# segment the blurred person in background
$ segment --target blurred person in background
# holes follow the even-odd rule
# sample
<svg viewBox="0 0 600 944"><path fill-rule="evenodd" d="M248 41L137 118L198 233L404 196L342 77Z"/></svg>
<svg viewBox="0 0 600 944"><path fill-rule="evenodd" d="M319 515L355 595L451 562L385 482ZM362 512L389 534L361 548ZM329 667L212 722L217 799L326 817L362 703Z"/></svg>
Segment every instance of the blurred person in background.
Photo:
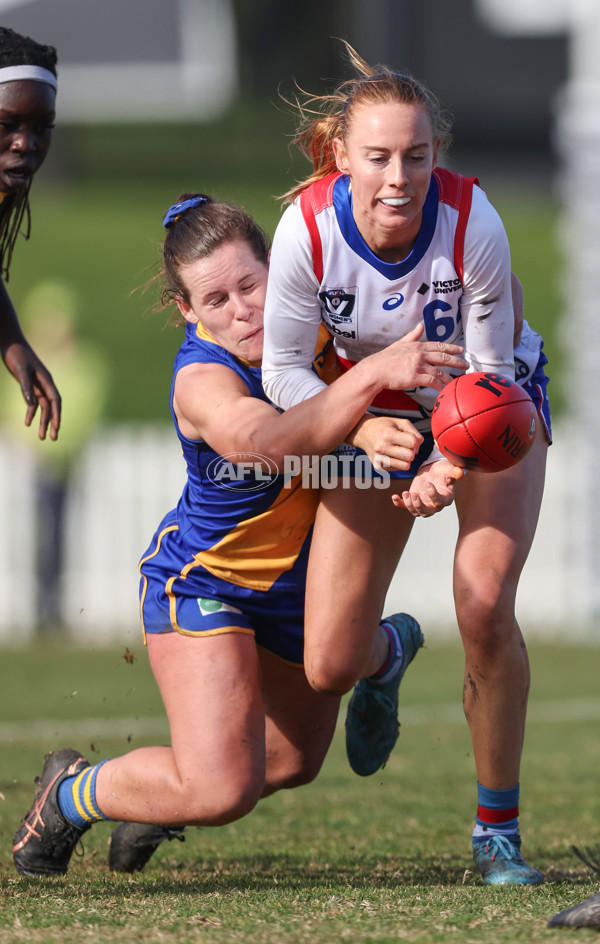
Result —
<svg viewBox="0 0 600 944"><path fill-rule="evenodd" d="M287 459L328 454L355 425L376 393L392 384L405 386L420 382L442 387L450 378L447 367L464 368L461 346L419 341L419 328L330 384L320 395L282 414L271 405L261 386L264 303L267 283L269 244L260 227L243 211L200 194L185 194L166 212L163 258L166 281L163 303L175 302L186 335L174 363L170 400L172 417L187 467L187 482L177 506L164 517L140 563L140 605L149 658L169 720L172 746L147 747L92 765L75 749L63 749L47 754L33 804L14 837L13 858L21 875L64 874L79 838L95 822L107 819L126 821L111 849L110 866L123 872L141 868L161 839L187 825L215 826L236 820L251 811L262 796L310 782L319 772L335 729L340 697L312 690L303 671L304 592L307 560L318 493L300 472L285 472ZM410 421L398 421L397 448L408 466L422 439ZM382 646L388 636L381 626ZM324 362L318 346L316 362Z"/></svg>
<svg viewBox="0 0 600 944"><path fill-rule="evenodd" d="M322 382L312 372L310 355L322 323L329 329L342 369L352 372L363 358L420 325L426 338L463 344L470 370L488 372L520 382L537 405L541 430L524 460L509 470L489 475L457 469L434 448L430 419L437 391L420 384L376 399L348 438L358 458L367 454L376 469L378 453L393 455L393 417L411 418L425 439L410 470L391 465L391 490L338 487L322 493L314 529L307 579L304 662L310 683L319 691L342 694L355 685L346 718L346 748L353 771L367 777L385 765L398 736L398 686L402 675L393 671L397 639L390 638L392 670L381 678L375 634L390 583L417 517L429 517L455 502L459 527L452 580L457 619L465 654L463 706L470 729L477 776L477 806L472 838L472 855L485 884L540 884L544 876L522 858L519 822L520 770L530 678L528 654L515 613L517 586L535 533L543 492L550 419L541 337L515 315L521 287L511 279L510 252L504 226L477 181L437 166L440 153L449 142L449 123L434 95L414 78L383 66L372 68L346 43L354 76L326 95L301 95L297 144L312 163L312 173L284 196L288 204L274 236L265 309L264 390L284 411L320 393ZM427 586L434 593L436 577L431 574Z"/></svg>
<svg viewBox="0 0 600 944"><path fill-rule="evenodd" d="M55 104L57 88L56 68L57 54L53 46L40 44L5 27L0 27L0 349L5 365L20 385L26 404L25 425L30 426L38 409L40 413L38 436L44 440L48 431L51 440L57 440L61 413L61 398L50 374L24 336L6 287L16 239L21 231L27 240L30 233L29 193L33 177L44 162L51 143L55 119Z"/></svg>
<svg viewBox="0 0 600 944"><path fill-rule="evenodd" d="M0 377L0 434L28 452L34 463L35 511L35 529L36 619L38 631L47 635L59 632L64 622L62 596L65 559L65 534L68 517L68 499L77 460L94 429L102 417L109 390L110 367L101 349L91 341L82 339L79 332L79 305L76 295L69 285L59 280L44 280L35 285L25 296L21 308L21 323L34 348L45 361L50 362L68 406L61 428L60 437L48 451L39 440L32 440L22 422L20 406L10 394L8 374Z"/></svg>

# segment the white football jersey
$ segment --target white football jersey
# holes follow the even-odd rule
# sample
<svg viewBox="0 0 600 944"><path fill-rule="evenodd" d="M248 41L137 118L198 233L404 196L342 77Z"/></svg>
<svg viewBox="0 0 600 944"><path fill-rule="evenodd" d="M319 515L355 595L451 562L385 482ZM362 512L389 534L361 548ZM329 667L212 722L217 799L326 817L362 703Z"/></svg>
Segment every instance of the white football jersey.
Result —
<svg viewBox="0 0 600 944"><path fill-rule="evenodd" d="M352 193L347 175L333 174L307 188L282 216L273 241L265 313L265 338L263 358L263 384L270 399L284 409L318 392L324 386L311 367L321 322L331 335L341 365L346 368L404 336L418 324L425 323L424 339L464 345L470 370L494 372L525 383L539 361L541 339L525 322L520 348L513 352L514 313L512 308L510 251L503 224L476 181L437 167L433 173L417 240L409 256L399 263L386 263L372 252L357 229L352 212ZM422 430L428 429L431 412L438 390L420 387L403 392L385 391L375 400L371 411L408 417Z"/></svg>

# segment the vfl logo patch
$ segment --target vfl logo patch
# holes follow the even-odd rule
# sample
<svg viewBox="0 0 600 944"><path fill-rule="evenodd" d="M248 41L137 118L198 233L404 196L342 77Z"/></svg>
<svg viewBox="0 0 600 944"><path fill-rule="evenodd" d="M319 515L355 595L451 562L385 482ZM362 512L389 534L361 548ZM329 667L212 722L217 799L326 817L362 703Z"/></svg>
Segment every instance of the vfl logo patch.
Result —
<svg viewBox="0 0 600 944"><path fill-rule="evenodd" d="M331 320L338 323L347 322L351 320L355 305L355 295L343 289L329 289L319 293L319 298L325 311Z"/></svg>

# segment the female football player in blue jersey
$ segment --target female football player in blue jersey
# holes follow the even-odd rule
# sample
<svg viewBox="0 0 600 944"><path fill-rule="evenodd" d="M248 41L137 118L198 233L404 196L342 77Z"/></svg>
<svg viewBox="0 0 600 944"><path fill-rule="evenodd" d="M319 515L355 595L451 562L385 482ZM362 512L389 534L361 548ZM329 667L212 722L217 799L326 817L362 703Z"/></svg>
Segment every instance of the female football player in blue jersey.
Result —
<svg viewBox="0 0 600 944"><path fill-rule="evenodd" d="M454 563L454 593L458 623L465 651L464 708L471 732L477 775L478 804L473 839L473 855L485 883L538 884L543 876L521 858L518 816L520 767L529 685L528 653L514 612L518 581L534 536L541 502L550 431L542 339L524 322L515 333L509 246L502 222L476 181L438 167L438 158L448 139L448 124L434 96L412 77L384 67L373 69L348 46L356 75L326 96L309 96L300 103L301 124L296 142L313 163L313 173L286 195L288 204L274 237L265 314L264 387L271 400L285 410L319 393L324 383L311 371L311 354L320 325L327 326L342 370L356 369L362 359L420 325L428 339L464 344L469 368L513 378L526 387L538 407L541 429L528 456L514 468L496 474L464 473L435 451L429 424L436 391L419 384L399 393L380 394L347 439L359 456L364 449L376 466L379 453L392 456L392 489L340 487L323 492L316 520L308 573L305 633L306 673L315 690L341 694L356 684L346 719L347 753L355 772L370 775L385 763L396 741L399 673L379 676L375 637L386 593L417 516L429 516L454 502L460 523ZM395 417L410 418L425 438L411 467L394 462ZM391 633L390 661L397 644ZM398 512L390 513L390 492Z"/></svg>
<svg viewBox="0 0 600 944"><path fill-rule="evenodd" d="M340 696L314 691L303 672L303 628L306 563L318 495L295 466L296 459L329 453L357 423L374 396L392 385L428 384L441 389L454 370L464 369L461 346L421 340L422 328L370 358L312 398L282 414L271 405L261 387L264 303L267 281L268 243L261 229L241 210L198 194L184 195L166 212L163 256L166 281L163 302L174 302L185 328L185 339L175 359L170 397L172 417L187 466L187 482L177 506L164 517L140 563L141 616L150 660L170 723L171 747L146 747L92 766L76 749L59 750L47 756L34 803L15 835L13 855L18 871L29 875L64 873L77 840L95 820L127 820L113 844L110 865L119 870L140 869L170 827L219 825L243 816L271 792L311 781L319 771L334 732ZM399 457L409 465L422 438L408 420L397 421L396 438ZM387 651L385 623L380 629L382 653Z"/></svg>
<svg viewBox="0 0 600 944"><path fill-rule="evenodd" d="M55 103L57 88L56 70L57 54L53 46L40 44L5 27L0 27L0 352L6 366L20 385L27 406L24 424L30 426L39 407L40 413L38 436L44 440L48 430L51 440L57 439L60 422L61 399L50 374L25 339L6 287L15 242L25 218L25 238L29 237L30 220L29 193L33 177L44 161L51 143L55 117Z"/></svg>

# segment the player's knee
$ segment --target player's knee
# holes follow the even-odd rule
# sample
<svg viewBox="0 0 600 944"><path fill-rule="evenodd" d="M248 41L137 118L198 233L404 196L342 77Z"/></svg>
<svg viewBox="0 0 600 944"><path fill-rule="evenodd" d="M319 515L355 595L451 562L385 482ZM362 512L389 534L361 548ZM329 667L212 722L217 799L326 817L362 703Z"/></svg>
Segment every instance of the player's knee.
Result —
<svg viewBox="0 0 600 944"><path fill-rule="evenodd" d="M286 768L281 770L277 789L289 789L308 784L315 780L320 771L323 761L323 757L322 753L317 754L313 751L305 754L299 753L289 759Z"/></svg>
<svg viewBox="0 0 600 944"><path fill-rule="evenodd" d="M302 764L297 771L294 780L293 786L300 786L308 784L315 780L321 770L324 758L322 754L312 754L303 758Z"/></svg>
<svg viewBox="0 0 600 944"><path fill-rule="evenodd" d="M318 770L311 771L307 768L303 768L292 773L288 773L282 781L277 787L277 789L294 789L294 788L306 785L314 781L319 771Z"/></svg>
<svg viewBox="0 0 600 944"><path fill-rule="evenodd" d="M360 673L360 669L344 666L327 665L320 663L305 664L305 669L308 681L312 688L319 693L342 696L352 689Z"/></svg>
<svg viewBox="0 0 600 944"><path fill-rule="evenodd" d="M499 581L491 579L478 581L476 586L466 585L455 592L455 601L458 624L463 637L482 635L485 639L497 633L502 633L506 623L514 617L515 599L515 590L509 581Z"/></svg>
<svg viewBox="0 0 600 944"><path fill-rule="evenodd" d="M220 802L221 810L218 821L215 825L223 825L227 823L233 822L247 815L254 809L258 802L262 793L262 787L254 784L235 792L229 792Z"/></svg>
<svg viewBox="0 0 600 944"><path fill-rule="evenodd" d="M255 778L231 778L214 786L210 800L205 796L203 797L196 787L187 794L186 803L189 813L187 820L188 825L207 826L219 826L233 822L245 816L253 810L261 796L264 786L264 782Z"/></svg>
<svg viewBox="0 0 600 944"><path fill-rule="evenodd" d="M483 600L471 601L469 606L461 608L457 607L457 615L459 628L463 645L471 660L481 663L501 657L511 646L519 641L519 634L514 612L514 605L501 599L492 604Z"/></svg>

